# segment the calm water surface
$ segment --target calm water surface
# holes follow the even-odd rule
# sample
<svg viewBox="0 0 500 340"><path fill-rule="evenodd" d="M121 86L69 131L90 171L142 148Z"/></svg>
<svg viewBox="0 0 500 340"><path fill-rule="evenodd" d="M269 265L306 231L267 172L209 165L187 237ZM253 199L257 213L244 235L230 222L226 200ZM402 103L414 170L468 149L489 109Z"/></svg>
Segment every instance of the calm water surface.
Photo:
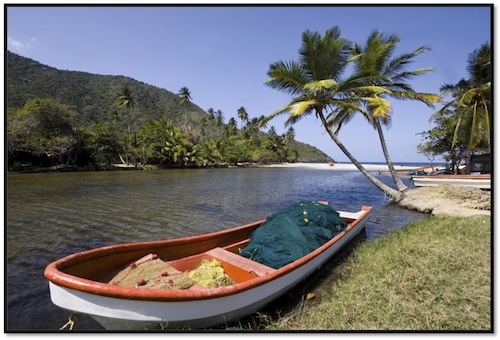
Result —
<svg viewBox="0 0 500 340"><path fill-rule="evenodd" d="M7 316L6 331L57 331L67 320L69 313L51 304L47 282L43 275L44 268L51 262L67 255L97 247L127 242L159 240L199 234L228 228L264 218L279 209L303 200L327 200L335 209L357 211L363 205L374 205L374 212L366 228L366 238L370 241L387 234L391 229L400 228L410 222L426 216L390 205L385 196L357 171L341 171L293 168L230 168L220 169L90 172L42 174L7 174L7 250L6 254L7 274L6 288ZM81 316L74 330L104 330L101 326L87 316ZM388 184L391 180L389 176L378 176Z"/></svg>

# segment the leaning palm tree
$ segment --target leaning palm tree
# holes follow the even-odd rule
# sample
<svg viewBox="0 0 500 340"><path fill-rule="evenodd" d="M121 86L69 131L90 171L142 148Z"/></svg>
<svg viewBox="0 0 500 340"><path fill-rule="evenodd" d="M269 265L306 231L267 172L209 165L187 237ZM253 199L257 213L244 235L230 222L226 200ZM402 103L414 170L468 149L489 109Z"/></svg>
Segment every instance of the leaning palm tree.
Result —
<svg viewBox="0 0 500 340"><path fill-rule="evenodd" d="M395 50L400 40L396 34L386 35L374 30L369 36L364 47L356 43L352 49L355 72L354 78L359 79L360 84L378 86L388 90L379 93L367 92L363 98L363 102L369 115L365 117L378 133L384 156L390 172L398 190L403 191L408 189L396 173L394 166L389 154L381 125L389 125L391 119L392 107L387 97L403 100L415 100L420 101L431 107L439 99L439 95L414 91L407 81L415 77L434 70L430 68L422 68L409 71L405 68L412 62L415 57L430 49L425 46L418 48L412 52L393 57ZM351 110L346 110L333 117L333 121L341 119L345 123L355 111Z"/></svg>
<svg viewBox="0 0 500 340"><path fill-rule="evenodd" d="M360 85L359 79L348 79L341 82L341 77L349 61L351 44L341 37L341 32L338 26L326 31L323 37L318 33L306 30L302 35L302 42L299 52L299 62L293 61L287 62L281 61L271 64L268 73L270 79L264 84L290 94L294 97L291 102L269 115L264 122L269 120L281 114L289 114L286 124L293 124L304 117L313 113L319 118L326 131L334 142L359 170L375 185L396 202L403 198L403 193L388 186L367 171L346 148L332 128L332 124L327 119L328 110L345 110L350 111L363 110L358 104L361 99L356 93L364 94L371 93L376 94L386 90L376 86Z"/></svg>

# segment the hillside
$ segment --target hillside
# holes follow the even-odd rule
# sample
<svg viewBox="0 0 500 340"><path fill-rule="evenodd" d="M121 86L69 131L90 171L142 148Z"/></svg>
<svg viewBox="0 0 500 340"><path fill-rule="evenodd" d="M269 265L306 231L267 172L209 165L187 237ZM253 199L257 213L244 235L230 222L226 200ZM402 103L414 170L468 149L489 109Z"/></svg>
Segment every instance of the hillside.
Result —
<svg viewBox="0 0 500 340"><path fill-rule="evenodd" d="M149 120L164 118L171 120L174 124L184 129L200 130L203 122L205 131L219 132L222 128L213 121L207 120L208 113L192 102L181 103L181 98L168 90L156 87L125 76L103 75L92 74L84 72L59 70L7 51L7 107L15 109L22 108L28 99L39 98L55 98L58 102L71 106L76 113L78 122L85 124L102 123L107 122L117 115L115 101L124 85L130 87L138 106L129 112L127 121L122 119L119 123L123 129L129 123L132 131L137 131L140 126ZM300 142L294 142L298 154L298 161L317 162L322 162L330 160L328 156L316 148Z"/></svg>

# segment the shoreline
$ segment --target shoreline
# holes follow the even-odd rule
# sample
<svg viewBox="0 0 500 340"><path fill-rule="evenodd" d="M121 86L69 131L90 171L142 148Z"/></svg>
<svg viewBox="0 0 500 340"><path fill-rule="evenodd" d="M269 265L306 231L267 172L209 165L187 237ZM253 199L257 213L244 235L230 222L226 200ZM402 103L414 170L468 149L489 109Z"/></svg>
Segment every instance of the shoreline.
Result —
<svg viewBox="0 0 500 340"><path fill-rule="evenodd" d="M196 169L205 167L194 167L168 166L160 167L157 165L146 165L120 164L112 164L107 166L87 167L83 167L62 165L49 167L25 169L14 171L8 171L8 173L42 173L57 172L80 171L108 171L131 170L138 170L167 169ZM235 168L244 167L267 168L301 168L318 170L341 171L360 171L353 163L335 163L332 165L328 163L297 162L295 163L283 163L267 164L245 163L240 163L237 165L222 165L210 167L211 168ZM371 171L388 172L388 166L385 164L373 164L361 163L366 170ZM405 165L394 165L395 170L400 172L416 170L422 167Z"/></svg>
<svg viewBox="0 0 500 340"><path fill-rule="evenodd" d="M323 170L333 170L356 171L360 171L354 164L350 163L336 163L332 166L327 163L282 163L280 164L258 165L258 167L286 168L305 168ZM369 171L388 171L388 166L383 164L368 164L360 163ZM417 168L413 166L394 165L395 170L413 170Z"/></svg>

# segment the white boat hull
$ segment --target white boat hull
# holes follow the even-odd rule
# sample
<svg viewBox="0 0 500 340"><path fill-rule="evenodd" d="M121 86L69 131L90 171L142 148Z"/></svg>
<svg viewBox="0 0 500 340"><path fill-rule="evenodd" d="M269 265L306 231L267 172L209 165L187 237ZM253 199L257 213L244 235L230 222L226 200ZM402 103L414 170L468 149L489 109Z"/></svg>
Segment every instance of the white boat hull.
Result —
<svg viewBox="0 0 500 340"><path fill-rule="evenodd" d="M472 187L482 189L491 189L491 178L486 176L481 177L477 176L462 176L454 178L451 176L412 176L412 179L416 187L433 187L446 184L459 186Z"/></svg>
<svg viewBox="0 0 500 340"><path fill-rule="evenodd" d="M368 218L364 218L340 239L320 254L296 269L266 283L235 294L207 299L183 301L166 301L132 300L92 294L61 286L49 281L50 295L53 303L60 307L71 311L90 315L104 327L110 330L137 330L169 328L186 329L204 328L227 323L240 319L257 311L288 291L318 269L339 251L364 229ZM363 211L356 213L347 213L339 212L341 216L354 218Z"/></svg>

